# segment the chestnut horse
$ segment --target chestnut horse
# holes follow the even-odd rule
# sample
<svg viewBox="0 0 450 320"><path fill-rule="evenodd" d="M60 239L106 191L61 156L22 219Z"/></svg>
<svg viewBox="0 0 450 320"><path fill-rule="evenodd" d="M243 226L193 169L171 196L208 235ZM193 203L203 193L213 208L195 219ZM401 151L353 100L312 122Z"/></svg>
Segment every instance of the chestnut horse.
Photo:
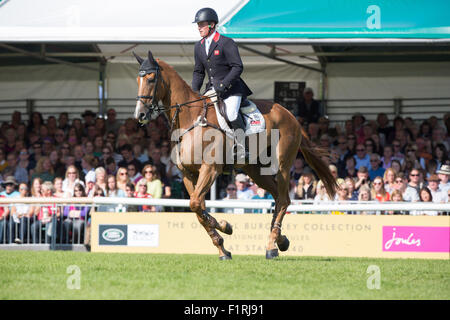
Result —
<svg viewBox="0 0 450 320"><path fill-rule="evenodd" d="M225 148L219 138L210 143L205 139L197 140L199 134L201 139L207 130L215 130L216 134L226 139L225 131L220 130L215 110L210 98L194 92L191 88L170 65L159 59L154 59L150 50L146 60L133 53L140 65L138 77L138 95L134 116L142 124L147 124L149 115L153 118L163 111L169 121L172 131L182 132L177 139L176 148L176 164L183 174L183 181L190 196L190 209L195 212L199 221L211 238L213 243L218 248L220 260L231 260L231 253L224 248L224 240L217 231L232 235L232 227L226 220L218 221L206 211L205 197L214 181L223 172L227 161L192 161L194 157L195 141L202 141L200 145L204 149L213 144L219 148ZM326 163L320 158L327 153L312 144L296 118L286 109L279 104L262 101L254 101L265 120L267 136L267 147L271 142L271 131L278 130L278 143L276 147L277 172L270 174L261 174L261 163L237 165L254 180L257 185L271 193L275 201L275 207L266 252L266 259L272 259L279 255L278 250L285 251L289 246L289 241L286 236L281 234L282 221L290 202L289 194L290 178L290 170L300 149L306 161L324 183L329 195L334 197L336 186L335 178L331 174ZM162 100L163 106L157 104Z"/></svg>

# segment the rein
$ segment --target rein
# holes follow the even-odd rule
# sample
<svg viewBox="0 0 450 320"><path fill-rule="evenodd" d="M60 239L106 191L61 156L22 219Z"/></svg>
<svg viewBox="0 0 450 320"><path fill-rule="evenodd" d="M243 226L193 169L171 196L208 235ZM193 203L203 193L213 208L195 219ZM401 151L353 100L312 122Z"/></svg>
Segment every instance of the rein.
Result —
<svg viewBox="0 0 450 320"><path fill-rule="evenodd" d="M180 141L181 137L188 132L197 126L210 126L225 133L219 126L209 123L206 118L206 114L207 108L211 105L215 105L212 103L206 103L206 99L213 97L218 97L217 93L207 97L202 97L198 99L166 107L163 105L158 105L157 97L158 84L161 76L161 81L163 81L160 71L161 69L158 63L155 61L152 65L139 71L139 76L142 78L151 73L155 73L155 77L151 80L147 80L149 83L154 82L154 86L153 95L139 95L136 97L136 101L140 101L147 110L143 118L138 120L141 126L145 125L148 121L150 113L155 113L159 115L163 112L169 122L167 125L172 133L181 108L185 106L194 107L189 105L196 102L203 101L203 110L201 116L187 129L179 136L178 141ZM172 109L176 109L174 116L170 120L166 113ZM151 100L149 104L142 100Z"/></svg>

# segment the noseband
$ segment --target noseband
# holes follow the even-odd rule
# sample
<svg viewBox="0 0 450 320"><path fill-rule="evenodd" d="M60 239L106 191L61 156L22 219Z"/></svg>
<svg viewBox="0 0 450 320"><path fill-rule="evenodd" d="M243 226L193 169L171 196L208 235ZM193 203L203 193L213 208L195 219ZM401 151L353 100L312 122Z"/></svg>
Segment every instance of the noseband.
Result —
<svg viewBox="0 0 450 320"><path fill-rule="evenodd" d="M160 68L157 63L151 68L143 69L139 71L138 75L142 78L151 73L155 73L155 77L151 80L147 80L148 83L155 83L154 88L153 95L137 95L136 100L141 102L147 110L143 120L147 119L149 113L156 113L158 114L165 110L163 106L158 106L158 101L156 97L160 75ZM151 99L150 103L146 103L143 99L147 100Z"/></svg>

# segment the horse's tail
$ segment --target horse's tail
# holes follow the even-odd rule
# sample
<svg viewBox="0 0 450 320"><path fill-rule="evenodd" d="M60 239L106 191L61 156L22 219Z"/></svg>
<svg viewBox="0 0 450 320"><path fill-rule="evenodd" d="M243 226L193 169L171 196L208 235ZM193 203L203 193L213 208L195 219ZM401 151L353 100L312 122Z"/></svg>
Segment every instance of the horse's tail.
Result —
<svg viewBox="0 0 450 320"><path fill-rule="evenodd" d="M323 183L331 200L334 199L336 193L337 185L336 179L332 175L328 166L321 158L323 156L329 156L328 151L320 147L313 145L303 128L301 128L301 134L300 149L308 165L315 171L319 178Z"/></svg>

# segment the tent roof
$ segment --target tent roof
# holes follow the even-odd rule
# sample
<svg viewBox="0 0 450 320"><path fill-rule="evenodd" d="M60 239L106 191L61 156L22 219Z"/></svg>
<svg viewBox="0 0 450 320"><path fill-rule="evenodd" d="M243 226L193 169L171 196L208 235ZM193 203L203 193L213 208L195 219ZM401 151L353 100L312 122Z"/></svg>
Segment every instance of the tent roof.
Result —
<svg viewBox="0 0 450 320"><path fill-rule="evenodd" d="M375 61L450 61L449 21L441 17L448 15L450 4L443 0L437 0L422 10L428 14L420 16L420 1L398 1L382 0L376 1L381 9L381 27L391 31L397 23L404 32L405 38L390 39L380 38L383 33L358 25L367 21L369 0L344 0L336 1L318 0L314 2L287 0L228 0L190 1L168 0L162 1L156 6L154 1L130 0L124 2L104 0L67 0L63 1L41 0L37 4L35 0L0 0L0 66L52 63L109 62L134 62L131 50L143 55L150 49L158 57L173 65L180 64L193 65L193 45L199 38L196 25L192 23L196 10L208 5L219 13L220 32L230 36L241 46L241 56L246 65L267 63L280 64L286 62L320 69L326 62ZM426 34L431 38L414 39L408 36L417 31L420 36ZM390 42L385 47L380 41Z"/></svg>
<svg viewBox="0 0 450 320"><path fill-rule="evenodd" d="M449 0L434 0L431 6L429 2L412 0L406 1L378 0L375 2L367 0L322 0L308 1L288 0L254 0L246 3L240 10L221 26L221 31L225 34L244 41L254 41L321 43L345 42L358 43L409 43L450 42L450 22L448 15L450 4Z"/></svg>
<svg viewBox="0 0 450 320"><path fill-rule="evenodd" d="M47 43L51 42L78 43L191 43L198 41L198 33L196 25L192 23L197 10L205 6L205 1L200 0L182 1L173 0L155 1L130 0L124 1L96 0L66 0L62 1L44 0L3 0L0 4L0 42L30 42ZM207 5L214 6L222 18L232 10L242 0L230 0L226 1L210 0Z"/></svg>

